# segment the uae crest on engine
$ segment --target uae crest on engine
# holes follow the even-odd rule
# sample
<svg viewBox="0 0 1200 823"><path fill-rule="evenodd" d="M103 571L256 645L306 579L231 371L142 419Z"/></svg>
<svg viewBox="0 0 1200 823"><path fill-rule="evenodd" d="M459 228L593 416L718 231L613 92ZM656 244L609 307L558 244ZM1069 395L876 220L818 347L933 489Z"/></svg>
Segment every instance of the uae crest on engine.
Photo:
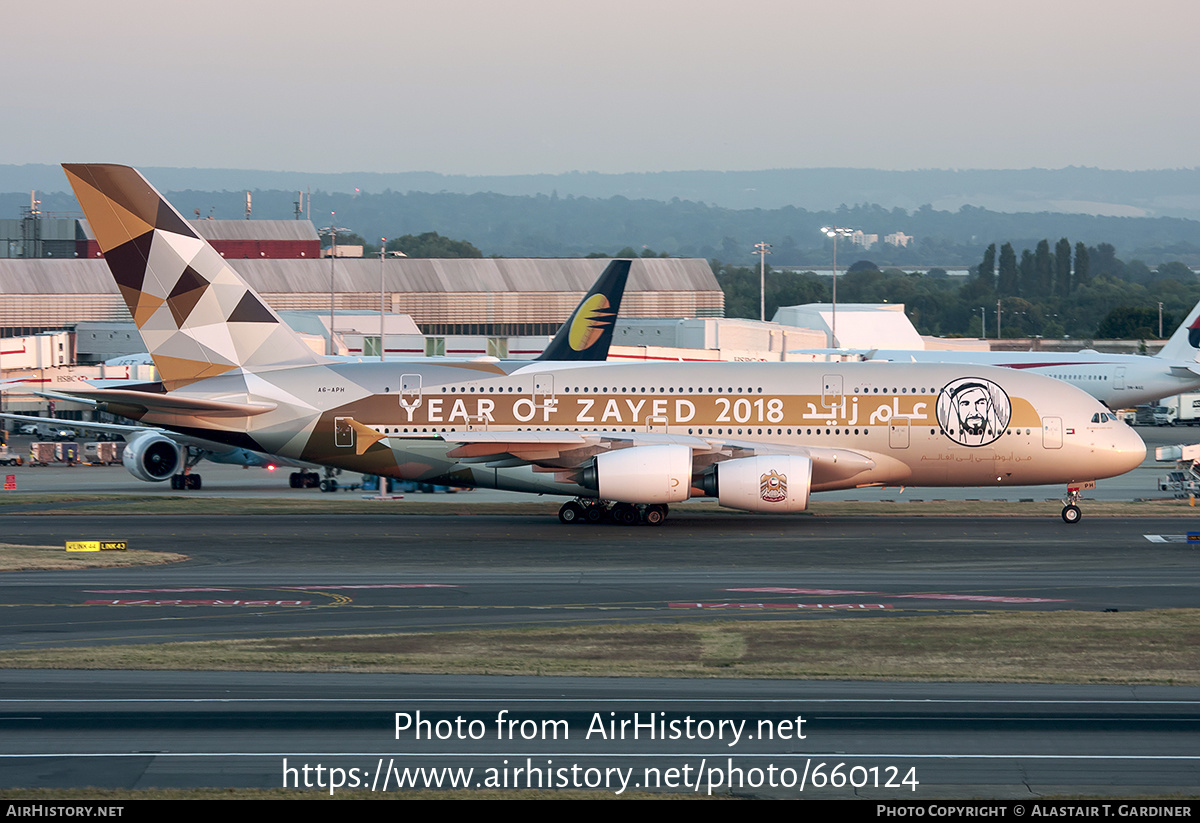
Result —
<svg viewBox="0 0 1200 823"><path fill-rule="evenodd" d="M768 473L760 476L760 496L763 501L773 503L784 502L787 498L787 477L772 470Z"/></svg>

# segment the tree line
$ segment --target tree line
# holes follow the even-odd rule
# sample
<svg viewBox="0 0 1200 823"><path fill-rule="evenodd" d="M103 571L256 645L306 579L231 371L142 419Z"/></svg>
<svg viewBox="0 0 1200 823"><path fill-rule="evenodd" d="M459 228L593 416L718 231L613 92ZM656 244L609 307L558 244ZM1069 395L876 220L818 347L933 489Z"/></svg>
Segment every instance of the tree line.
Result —
<svg viewBox="0 0 1200 823"><path fill-rule="evenodd" d="M1159 337L1159 307L1162 303L1162 337L1167 337L1200 299L1200 279L1182 262L1163 263L1152 269L1139 260L1121 261L1111 243L1092 246L1062 238L1052 247L1046 238L1018 254L1011 242L989 245L968 278L950 277L942 268L910 273L894 267L882 268L865 259L851 265L838 279L838 300L847 303L901 303L921 334L945 336L997 336L997 309L1001 336L1093 339L1155 339ZM831 301L831 277L813 273L768 268L766 294L768 320L780 306ZM712 261L712 268L726 296L726 317L759 317L759 268Z"/></svg>
<svg viewBox="0 0 1200 823"><path fill-rule="evenodd" d="M1004 338L1034 337L1096 339L1155 339L1159 337L1159 302L1162 306L1162 335L1166 337L1200 299L1200 280L1189 267L1178 261L1162 263L1153 269L1139 260L1123 261L1109 242L1090 246L1062 238L1053 245L1045 238L1018 254L1012 242L989 245L968 277L952 277L941 267L910 273L896 267L880 267L870 260L854 261L839 278L838 299L846 303L902 303L919 333L940 336L997 336L997 324ZM832 277L805 271L767 266L766 297L767 320L782 306L831 302ZM713 260L709 262L725 296L726 317L759 318L759 268ZM428 232L387 240L386 249L417 258L478 258L484 255L474 244ZM667 257L669 253L627 246L613 253L591 252L586 257ZM339 235L339 243L364 244L364 255L379 254L379 248L356 235Z"/></svg>

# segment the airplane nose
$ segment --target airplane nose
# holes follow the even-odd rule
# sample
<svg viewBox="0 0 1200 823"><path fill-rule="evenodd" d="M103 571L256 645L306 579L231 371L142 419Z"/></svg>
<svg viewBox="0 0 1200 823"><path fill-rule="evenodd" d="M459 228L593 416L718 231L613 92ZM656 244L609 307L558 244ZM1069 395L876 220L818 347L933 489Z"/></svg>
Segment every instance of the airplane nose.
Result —
<svg viewBox="0 0 1200 823"><path fill-rule="evenodd" d="M1137 433L1132 427L1123 424L1115 430L1118 432L1112 451L1112 461L1115 474L1123 474L1140 466L1144 460L1147 452L1145 444Z"/></svg>

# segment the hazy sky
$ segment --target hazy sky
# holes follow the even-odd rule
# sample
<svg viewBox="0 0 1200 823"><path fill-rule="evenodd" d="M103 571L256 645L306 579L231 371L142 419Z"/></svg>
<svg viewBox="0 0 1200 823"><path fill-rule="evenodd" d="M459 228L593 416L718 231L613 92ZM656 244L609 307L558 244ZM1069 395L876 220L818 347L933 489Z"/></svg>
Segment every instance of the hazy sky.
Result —
<svg viewBox="0 0 1200 823"><path fill-rule="evenodd" d="M57 0L51 4L6 3L0 163L117 162L142 165L249 168L307 171L430 171L471 174L850 166L892 169L1094 166L1121 169L1195 167L1200 153L1200 4L1192 0L941 0L816 2L621 0L592 3L534 0L444 0L429 2L207 0L183 5L146 0Z"/></svg>

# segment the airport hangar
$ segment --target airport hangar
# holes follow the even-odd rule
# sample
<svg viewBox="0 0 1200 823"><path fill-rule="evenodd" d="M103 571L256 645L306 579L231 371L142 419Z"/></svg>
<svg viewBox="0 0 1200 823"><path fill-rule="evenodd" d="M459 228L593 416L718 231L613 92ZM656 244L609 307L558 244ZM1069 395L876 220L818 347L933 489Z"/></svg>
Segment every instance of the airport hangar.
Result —
<svg viewBox="0 0 1200 823"><path fill-rule="evenodd" d="M386 312L409 315L425 335L475 335L489 337L552 336L592 285L608 261L604 259L502 259L322 258L317 234L310 221L234 220L189 221L277 311L304 311L329 314L332 289L335 315L378 313L382 296ZM75 220L75 241L39 247L45 256L0 257L0 338L35 334L93 323L131 324L130 315L84 221ZM621 309L621 317L723 317L724 296L705 259L641 258L634 261ZM95 362L115 355L89 351L90 341L76 340L78 362Z"/></svg>

